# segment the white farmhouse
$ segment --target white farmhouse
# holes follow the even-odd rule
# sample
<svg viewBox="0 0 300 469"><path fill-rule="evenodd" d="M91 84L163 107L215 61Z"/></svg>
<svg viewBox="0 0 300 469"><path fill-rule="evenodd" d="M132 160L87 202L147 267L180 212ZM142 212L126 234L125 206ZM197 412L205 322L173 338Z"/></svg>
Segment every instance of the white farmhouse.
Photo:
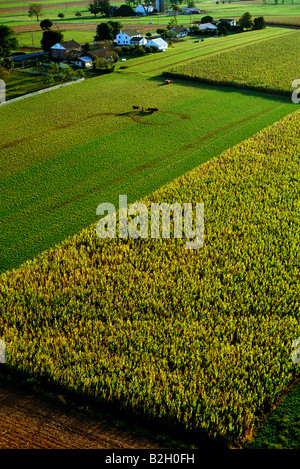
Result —
<svg viewBox="0 0 300 469"><path fill-rule="evenodd" d="M228 19L220 18L216 24L218 26L221 22L226 21L231 25L229 26L236 26L236 20L234 19Z"/></svg>
<svg viewBox="0 0 300 469"><path fill-rule="evenodd" d="M147 44L147 39L143 36L135 36L133 37L132 37L130 41L130 45L141 45L143 46Z"/></svg>
<svg viewBox="0 0 300 469"><path fill-rule="evenodd" d="M170 31L178 38L184 37L188 35L189 31L189 28L186 28L183 25L172 27Z"/></svg>
<svg viewBox="0 0 300 469"><path fill-rule="evenodd" d="M160 50L158 51L163 51L167 50L168 46L168 43L161 38L157 38L155 39L150 40L147 42L147 46L154 46L158 48Z"/></svg>
<svg viewBox="0 0 300 469"><path fill-rule="evenodd" d="M142 37L141 33L140 35L136 30L126 30L122 31L122 29L119 34L116 37L116 41L118 45L131 45L131 39L135 37Z"/></svg>

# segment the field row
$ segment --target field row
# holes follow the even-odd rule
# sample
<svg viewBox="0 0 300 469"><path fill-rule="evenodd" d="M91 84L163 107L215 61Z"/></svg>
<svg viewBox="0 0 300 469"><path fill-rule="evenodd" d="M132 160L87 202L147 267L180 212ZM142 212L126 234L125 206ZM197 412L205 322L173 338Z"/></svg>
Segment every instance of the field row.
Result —
<svg viewBox="0 0 300 469"><path fill-rule="evenodd" d="M253 45L253 44L248 45L240 49L233 50L219 54L197 61L171 68L166 71L166 75L184 79L209 83L223 84L242 88L257 89L264 91L270 91L275 93L291 95L293 90L292 85L293 81L300 78L299 74L300 60L298 51L300 44L300 32L296 32L284 35L284 40L275 37L270 40ZM289 57L288 61L285 59Z"/></svg>
<svg viewBox="0 0 300 469"><path fill-rule="evenodd" d="M84 393L103 402L110 402L127 411L193 431L202 431L228 445L239 445L250 434L259 417L271 407L300 369L291 359L291 342L300 335L298 294L299 288L299 159L299 111L171 183L144 199L149 209L152 202L205 203L205 241L202 249L192 251L185 249L185 239L98 239L94 225L18 269L0 277L0 336L6 341L8 365L42 379L61 384L70 390Z"/></svg>

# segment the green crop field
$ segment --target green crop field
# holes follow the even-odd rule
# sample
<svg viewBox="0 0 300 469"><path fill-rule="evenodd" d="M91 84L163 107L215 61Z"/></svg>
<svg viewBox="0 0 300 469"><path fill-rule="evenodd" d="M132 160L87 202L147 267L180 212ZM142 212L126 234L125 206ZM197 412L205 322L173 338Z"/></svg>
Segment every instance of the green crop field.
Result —
<svg viewBox="0 0 300 469"><path fill-rule="evenodd" d="M0 240L1 270L15 266L94 221L96 206L107 197L115 200L120 190L125 190L131 199L139 198L262 128L293 110L295 105L281 98L268 99L255 93L223 92L208 86L186 86L184 81L170 87L162 86L163 80L153 79L146 80L141 76L135 76L125 73L94 78L65 89L0 108L1 152L1 236ZM137 114L132 111L132 105L159 107L159 113L152 115L145 113ZM47 108L47 119L40 119L41 112ZM111 99L112 88L121 99ZM24 116L30 116L30 127ZM22 238L22 250L18 247ZM20 218L15 223L17 212Z"/></svg>
<svg viewBox="0 0 300 469"><path fill-rule="evenodd" d="M141 239L113 240L97 238L94 225L17 270L2 275L0 284L1 334L7 345L8 363L15 368L103 401L112 402L119 407L150 419L159 419L178 428L205 432L212 438L232 446L241 445L251 433L260 416L275 403L277 398L294 378L299 368L291 359L291 342L300 334L298 293L299 289L299 165L299 111L162 188L144 200L150 211L150 203L163 201L168 203L203 202L205 209L205 241L203 249L192 251L185 249L184 239ZM20 226L20 217L15 208L15 222ZM148 165L143 157L143 168Z"/></svg>
<svg viewBox="0 0 300 469"><path fill-rule="evenodd" d="M170 69L166 74L175 77L228 85L244 88L257 89L286 94L290 95L293 89L292 82L299 77L300 60L298 52L300 45L300 32L294 32L284 36L284 39L275 37L271 39L255 44L247 45L241 49L233 50L209 57L199 61L177 66Z"/></svg>
<svg viewBox="0 0 300 469"><path fill-rule="evenodd" d="M0 337L7 345L7 370L21 371L38 382L55 384L123 410L128 414L174 426L182 436L185 429L197 437L208 435L213 442L238 447L245 444L257 428L251 447L295 447L288 424L297 419L298 400L292 399L297 407L292 416L288 405L261 427L266 415L298 374L300 368L291 361L291 341L300 336L298 291L299 287L299 113L289 97L257 91L175 79L172 85L164 85L164 71L173 68L190 69L193 63L217 63L227 57L226 64L239 62L239 78L254 79L255 49L260 55L259 67L265 83L275 86L266 70L272 52L277 55L272 68L284 90L299 64L297 53L299 34L285 28L269 28L218 38L207 38L199 44L194 36L174 44L165 52L130 58L116 66L116 73L90 78L81 83L0 107ZM205 240L203 248L192 252L185 249L183 240L101 240L95 235L96 207L104 201L118 205L119 194L127 194L128 201L205 202ZM296 18L300 1L295 0L294 5L257 2L206 3L196 4L215 17L240 17L246 10L257 16L285 11L285 18ZM24 10L8 16L6 2L0 2L5 24L25 26L18 34L19 45L38 47L42 33L36 21L25 19L26 5L16 1L11 4ZM65 40L74 39L81 43L93 40L97 23L105 18L73 19L77 6L60 24ZM121 23L145 31L149 18L123 18ZM15 71L6 91L12 96L23 77ZM43 17L55 18L60 5L49 1ZM278 441L271 437L282 415L287 422ZM24 74L23 85L28 90L39 85L40 76L31 79ZM168 23L170 16L153 16L153 30ZM158 107L158 112L147 112L146 107ZM193 18L181 16L187 26ZM138 105L143 109L134 112L132 105ZM26 31L25 25L37 27Z"/></svg>

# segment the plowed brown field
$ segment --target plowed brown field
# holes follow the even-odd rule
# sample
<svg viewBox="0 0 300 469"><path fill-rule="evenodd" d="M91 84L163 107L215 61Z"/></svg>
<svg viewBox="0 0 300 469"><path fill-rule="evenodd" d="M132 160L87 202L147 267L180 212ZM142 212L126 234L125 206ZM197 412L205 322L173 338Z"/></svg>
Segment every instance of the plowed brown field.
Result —
<svg viewBox="0 0 300 469"><path fill-rule="evenodd" d="M9 383L0 383L0 449L148 449L163 448L156 443L134 435L129 432L123 431L102 423L94 417L89 416L86 412L70 408L65 405L37 394L33 391L25 390Z"/></svg>

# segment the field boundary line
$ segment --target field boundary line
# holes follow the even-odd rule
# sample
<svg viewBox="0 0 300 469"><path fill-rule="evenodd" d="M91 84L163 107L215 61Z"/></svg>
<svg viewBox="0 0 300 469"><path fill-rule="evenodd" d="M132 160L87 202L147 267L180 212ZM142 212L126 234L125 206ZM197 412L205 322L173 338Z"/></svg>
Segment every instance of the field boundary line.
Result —
<svg viewBox="0 0 300 469"><path fill-rule="evenodd" d="M0 103L0 107L14 102L20 101L24 99L28 98L41 94L58 89L67 86L75 84L81 82L85 81L85 78L80 78L80 79L57 85L34 92L6 101L2 103Z"/></svg>

